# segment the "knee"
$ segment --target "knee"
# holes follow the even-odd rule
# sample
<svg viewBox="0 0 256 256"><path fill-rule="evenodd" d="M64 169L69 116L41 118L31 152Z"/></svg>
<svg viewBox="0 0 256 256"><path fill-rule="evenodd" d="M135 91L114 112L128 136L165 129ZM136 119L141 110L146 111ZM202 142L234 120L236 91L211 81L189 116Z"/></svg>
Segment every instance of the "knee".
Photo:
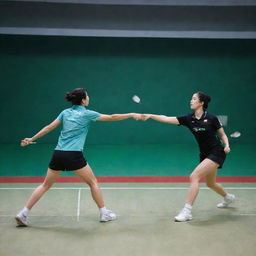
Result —
<svg viewBox="0 0 256 256"><path fill-rule="evenodd" d="M206 182L207 187L212 188L214 188L216 183L212 182Z"/></svg>
<svg viewBox="0 0 256 256"><path fill-rule="evenodd" d="M195 174L192 173L189 177L189 179L191 183L198 182L199 182L200 178L201 177L199 177Z"/></svg>
<svg viewBox="0 0 256 256"><path fill-rule="evenodd" d="M97 178L92 179L86 183L92 188L92 187L95 188L93 187L98 187L98 183L96 179Z"/></svg>

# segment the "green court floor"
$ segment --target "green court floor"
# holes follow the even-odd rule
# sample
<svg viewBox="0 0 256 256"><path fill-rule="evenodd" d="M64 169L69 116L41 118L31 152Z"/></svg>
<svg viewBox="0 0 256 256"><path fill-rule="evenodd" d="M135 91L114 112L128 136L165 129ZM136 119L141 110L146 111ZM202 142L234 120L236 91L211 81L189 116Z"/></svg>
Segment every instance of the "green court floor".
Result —
<svg viewBox="0 0 256 256"><path fill-rule="evenodd" d="M108 223L100 223L98 210L91 198L89 188L81 183L72 184L58 183L49 191L45 195L32 210L30 216L30 226L26 228L16 228L14 218L16 214L23 206L28 197L37 184L0 184L0 255L22 256L47 255L64 256L69 255L76 256L85 255L94 256L133 255L137 256L146 255L158 256L173 255L239 256L243 255L250 256L255 256L256 248L256 183L229 183L223 184L227 191L236 195L237 199L229 209L219 209L215 206L221 199L218 195L208 189L202 183L200 192L193 210L193 220L186 223L175 223L173 218L183 205L187 192L188 183L105 183L101 185L107 206L117 213L118 220Z"/></svg>

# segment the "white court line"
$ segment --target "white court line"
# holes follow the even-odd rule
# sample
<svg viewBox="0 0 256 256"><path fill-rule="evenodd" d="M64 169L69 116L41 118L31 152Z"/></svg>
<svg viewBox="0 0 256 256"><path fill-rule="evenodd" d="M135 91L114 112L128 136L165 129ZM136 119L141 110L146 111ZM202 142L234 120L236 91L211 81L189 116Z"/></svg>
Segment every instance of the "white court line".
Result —
<svg viewBox="0 0 256 256"><path fill-rule="evenodd" d="M256 216L256 213L241 213L243 214L238 214L241 216Z"/></svg>
<svg viewBox="0 0 256 256"><path fill-rule="evenodd" d="M75 216L71 215L60 215L62 216L58 215L46 215L43 217L59 217L57 218L62 217L72 217L72 218ZM29 214L29 217L42 217L42 215L37 215ZM16 215L0 215L0 217L13 217Z"/></svg>
<svg viewBox="0 0 256 256"><path fill-rule="evenodd" d="M186 190L189 188L187 187L101 187L101 190ZM57 188L52 188L49 190L90 190L90 188L82 187L73 187L75 188L69 187L55 187ZM256 190L256 187L225 187L225 189L242 190ZM0 190L32 190L36 188L26 188L22 187L20 188L0 188ZM208 190L210 189L206 187L202 187L200 189L204 190Z"/></svg>
<svg viewBox="0 0 256 256"><path fill-rule="evenodd" d="M81 189L79 189L78 192L78 197L77 212L77 222L79 222L80 212L80 203L81 199L80 201L81 197Z"/></svg>
<svg viewBox="0 0 256 256"><path fill-rule="evenodd" d="M56 217L75 217L72 215L61 215L63 216L55 215L49 215L45 216L39 215L29 215L29 217ZM228 216L256 216L256 213L243 213L239 214L232 214ZM137 217L143 217L143 218L146 216L142 215L130 215L128 216ZM0 217L14 217L14 215L0 215ZM123 215L116 215L119 217L125 216ZM163 216L158 216L161 217L165 217Z"/></svg>

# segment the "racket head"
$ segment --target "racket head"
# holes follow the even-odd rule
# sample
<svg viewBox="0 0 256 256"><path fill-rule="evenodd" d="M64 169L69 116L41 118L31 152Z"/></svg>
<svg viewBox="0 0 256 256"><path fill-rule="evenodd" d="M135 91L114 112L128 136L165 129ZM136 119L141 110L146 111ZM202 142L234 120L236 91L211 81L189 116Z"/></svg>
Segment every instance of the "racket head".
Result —
<svg viewBox="0 0 256 256"><path fill-rule="evenodd" d="M238 131L233 132L235 133L230 134L230 137L233 138L237 138L241 136L241 133Z"/></svg>

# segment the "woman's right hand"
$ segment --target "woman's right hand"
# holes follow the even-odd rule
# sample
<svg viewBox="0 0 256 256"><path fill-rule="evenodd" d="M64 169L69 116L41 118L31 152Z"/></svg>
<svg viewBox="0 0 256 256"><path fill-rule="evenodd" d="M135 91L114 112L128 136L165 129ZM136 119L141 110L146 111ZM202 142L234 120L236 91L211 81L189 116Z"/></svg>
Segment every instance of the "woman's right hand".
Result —
<svg viewBox="0 0 256 256"><path fill-rule="evenodd" d="M22 147L29 145L32 141L32 138L26 138L22 140L20 144Z"/></svg>
<svg viewBox="0 0 256 256"><path fill-rule="evenodd" d="M152 116L149 114L142 114L141 116L141 120L146 121L147 120Z"/></svg>
<svg viewBox="0 0 256 256"><path fill-rule="evenodd" d="M133 118L138 121L139 120L141 120L141 114L135 113L133 113Z"/></svg>

